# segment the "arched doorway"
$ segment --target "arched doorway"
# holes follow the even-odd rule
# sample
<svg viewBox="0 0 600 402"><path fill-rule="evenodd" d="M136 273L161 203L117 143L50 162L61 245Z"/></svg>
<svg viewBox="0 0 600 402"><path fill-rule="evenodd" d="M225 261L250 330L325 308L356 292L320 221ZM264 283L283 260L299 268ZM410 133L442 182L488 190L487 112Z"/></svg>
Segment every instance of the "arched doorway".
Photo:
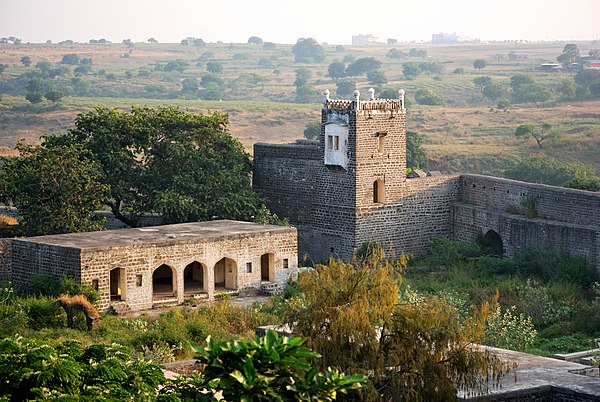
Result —
<svg viewBox="0 0 600 402"><path fill-rule="evenodd" d="M497 232L493 230L489 230L484 236L482 240L482 246L486 249L492 254L498 256L502 256L504 253L503 243L500 236Z"/></svg>
<svg viewBox="0 0 600 402"><path fill-rule="evenodd" d="M202 264L196 261L194 261L186 266L184 270L184 293L198 293L206 291L205 285L207 281L207 272L206 267Z"/></svg>
<svg viewBox="0 0 600 402"><path fill-rule="evenodd" d="M175 284L176 277L172 268L166 264L162 264L162 265L155 269L152 276L153 286L153 298L160 298L171 297L175 296L176 292L176 282Z"/></svg>
<svg viewBox="0 0 600 402"><path fill-rule="evenodd" d="M116 268L110 270L110 296L111 300L116 301L125 300L126 286L126 279L125 268Z"/></svg>
<svg viewBox="0 0 600 402"><path fill-rule="evenodd" d="M377 180L373 182L373 203L384 203L385 201L385 194L384 183L382 179L377 179Z"/></svg>
<svg viewBox="0 0 600 402"><path fill-rule="evenodd" d="M274 268L273 264L274 258L273 253L268 253L261 255L261 281L274 281Z"/></svg>
<svg viewBox="0 0 600 402"><path fill-rule="evenodd" d="M235 261L229 258L224 257L215 264L214 269L214 279L215 289L220 288L237 289L237 265Z"/></svg>

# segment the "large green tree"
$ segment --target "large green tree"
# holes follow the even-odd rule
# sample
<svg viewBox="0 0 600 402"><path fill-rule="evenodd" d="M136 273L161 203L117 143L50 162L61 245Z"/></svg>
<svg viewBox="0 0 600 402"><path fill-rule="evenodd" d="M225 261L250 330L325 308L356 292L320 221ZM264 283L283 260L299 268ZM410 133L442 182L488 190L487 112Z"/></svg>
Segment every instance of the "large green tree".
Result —
<svg viewBox="0 0 600 402"><path fill-rule="evenodd" d="M371 71L379 69L381 67L382 63L373 57L367 57L358 59L348 65L346 69L346 76L360 76L366 74Z"/></svg>
<svg viewBox="0 0 600 402"><path fill-rule="evenodd" d="M423 141L423 137L416 132L412 131L407 131L406 136L406 164L407 168L429 168L429 160L427 152L422 145Z"/></svg>
<svg viewBox="0 0 600 402"><path fill-rule="evenodd" d="M34 147L20 142L16 148L21 154L17 157L2 157L2 170L0 170L0 196L3 202L14 205L19 210L20 222L27 235L37 235L98 230L102 229L102 222L94 218L93 211L101 207L102 201L107 194L108 186L101 183L101 174L99 165L91 159L91 153L78 144L47 146L47 143Z"/></svg>
<svg viewBox="0 0 600 402"><path fill-rule="evenodd" d="M311 38L299 38L296 44L292 47L292 51L294 55L295 62L315 62L319 63L325 61L325 54L323 48L319 45L315 39Z"/></svg>
<svg viewBox="0 0 600 402"><path fill-rule="evenodd" d="M542 122L537 128L534 124L526 124L518 126L515 130L514 135L518 138L527 139L531 136L535 140L539 147L539 148L543 148L542 143L546 141L555 142L560 141L560 133L556 130L552 130L552 125L546 122Z"/></svg>
<svg viewBox="0 0 600 402"><path fill-rule="evenodd" d="M94 160L100 164L103 173L102 182L110 186L110 194L104 201L118 219L131 226L139 226L138 217L144 213L153 212L161 214L165 223L225 219L254 220L263 206L262 200L252 189L250 184L251 160L240 142L229 134L227 115L217 112L205 114L196 114L180 110L176 107L150 108L133 107L130 112L99 108L78 116L74 127L63 137L57 137L55 141L82 145L90 151Z"/></svg>
<svg viewBox="0 0 600 402"><path fill-rule="evenodd" d="M560 63L565 65L573 63L577 58L579 55L579 50L576 44L570 43L568 45L567 43L563 49L563 52L557 57L557 61L561 62Z"/></svg>

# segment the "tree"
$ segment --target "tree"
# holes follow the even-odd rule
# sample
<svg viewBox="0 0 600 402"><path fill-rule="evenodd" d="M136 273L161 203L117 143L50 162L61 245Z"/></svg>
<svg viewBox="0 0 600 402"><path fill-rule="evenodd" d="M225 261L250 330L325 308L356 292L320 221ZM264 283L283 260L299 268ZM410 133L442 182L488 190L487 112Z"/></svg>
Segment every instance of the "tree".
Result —
<svg viewBox="0 0 600 402"><path fill-rule="evenodd" d="M206 65L207 71L213 73L222 73L224 70L223 64L219 62L215 61L210 61L206 63Z"/></svg>
<svg viewBox="0 0 600 402"><path fill-rule="evenodd" d="M399 50L395 49L392 49L388 51L385 57L387 58L396 59L400 59L406 56L407 55L403 52Z"/></svg>
<svg viewBox="0 0 600 402"><path fill-rule="evenodd" d="M276 48L276 44L272 42L264 42L263 45L263 50L275 50Z"/></svg>
<svg viewBox="0 0 600 402"><path fill-rule="evenodd" d="M540 124L539 128L536 128L534 124L529 124L521 125L517 127L514 133L515 137L519 138L526 139L530 137L534 138L540 149L543 148L542 143L547 140L549 140L552 142L557 142L560 138L560 134L557 130L552 130L551 124L545 122Z"/></svg>
<svg viewBox="0 0 600 402"><path fill-rule="evenodd" d="M393 45L398 44L398 40L393 38L388 38L390 39L387 39L386 43L389 45Z"/></svg>
<svg viewBox="0 0 600 402"><path fill-rule="evenodd" d="M81 65L77 66L74 70L75 75L84 75L88 74L92 71L92 67L93 66L85 64L87 65Z"/></svg>
<svg viewBox="0 0 600 402"><path fill-rule="evenodd" d="M45 137L44 144L34 147L21 142L15 146L20 155L14 158L2 158L3 167L0 173L0 192L3 202L10 203L16 207L21 218L20 223L28 235L37 235L102 230L102 221L95 218L93 212L101 207L103 198L107 195L108 186L100 182L101 174L99 165L91 159L91 153L79 145L49 146L47 140L51 137Z"/></svg>
<svg viewBox="0 0 600 402"><path fill-rule="evenodd" d="M415 169L416 168L421 168L425 169L429 167L429 161L427 152L422 146L423 141L423 137L416 132L412 131L406 131L406 154L407 168Z"/></svg>
<svg viewBox="0 0 600 402"><path fill-rule="evenodd" d="M321 122L316 121L314 122L310 122L305 128L303 132L304 137L312 140L319 139L319 137L321 133Z"/></svg>
<svg viewBox="0 0 600 402"><path fill-rule="evenodd" d="M175 71L181 73L185 71L189 66L189 65L186 61L180 60L174 60L176 61L171 61L167 63L164 67L164 71L170 71L168 72Z"/></svg>
<svg viewBox="0 0 600 402"><path fill-rule="evenodd" d="M307 85L309 80L311 76L311 74L310 70L304 68L300 68L295 70L296 76L296 80L295 78L294 85L297 87L299 87Z"/></svg>
<svg viewBox="0 0 600 402"><path fill-rule="evenodd" d="M52 67L52 63L51 63L47 61L41 61L37 63L36 63L35 67L42 71L46 72L50 70Z"/></svg>
<svg viewBox="0 0 600 402"><path fill-rule="evenodd" d="M315 89L312 86L308 85L304 85L296 88L296 102L301 103L309 103L314 102L316 93Z"/></svg>
<svg viewBox="0 0 600 402"><path fill-rule="evenodd" d="M570 43L565 45L561 54L557 57L557 61L563 65L567 65L575 62L580 53L578 48L576 44Z"/></svg>
<svg viewBox="0 0 600 402"><path fill-rule="evenodd" d="M259 37L255 36L252 36L248 39L247 43L250 44L257 44L255 45L263 44L263 40Z"/></svg>
<svg viewBox="0 0 600 402"><path fill-rule="evenodd" d="M64 97L64 93L58 90L51 90L44 95L45 98L50 101L55 105Z"/></svg>
<svg viewBox="0 0 600 402"><path fill-rule="evenodd" d="M5 70L8 65L0 63L0 74L2 74Z"/></svg>
<svg viewBox="0 0 600 402"><path fill-rule="evenodd" d="M351 97L356 88L356 84L354 82L347 80L340 80L336 82L336 96L341 97Z"/></svg>
<svg viewBox="0 0 600 402"><path fill-rule="evenodd" d="M301 38L297 40L297 43L291 48L295 58L295 62L299 63L314 62L319 63L325 61L325 54L323 48L319 45L315 39L311 38Z"/></svg>
<svg viewBox="0 0 600 402"><path fill-rule="evenodd" d="M367 77L370 84L375 85L379 85L386 84L388 81L387 77L386 77L384 72L380 70L372 70L367 73Z"/></svg>
<svg viewBox="0 0 600 402"><path fill-rule="evenodd" d="M204 115L185 112L175 107L166 107L154 109L133 107L129 113L111 109L99 108L77 116L74 129L69 130L66 136L53 138L62 143L80 144L89 150L102 169L102 182L110 186L110 195L103 200L117 218L130 226L137 226L140 214L152 212L159 213L165 223L196 221L215 219L253 220L264 205L262 199L251 189L250 176L252 163L242 144L230 135L227 128L228 120L227 115L215 112Z"/></svg>
<svg viewBox="0 0 600 402"><path fill-rule="evenodd" d="M182 85L181 94L184 98L196 98L199 93L199 86L200 84L196 78L191 77L187 77L182 81Z"/></svg>
<svg viewBox="0 0 600 402"><path fill-rule="evenodd" d="M520 85L517 89L513 90L512 95L512 99L514 103L533 103L538 106L552 99L552 94L550 90L543 86L534 82L533 84L528 84Z"/></svg>
<svg viewBox="0 0 600 402"><path fill-rule="evenodd" d="M43 93L39 92L27 92L24 98L32 104L34 104L34 105L43 101L43 97L44 97Z"/></svg>
<svg viewBox="0 0 600 402"><path fill-rule="evenodd" d="M483 93L484 90L486 86L491 85L492 81L491 77L487 76L482 76L475 78L473 81L474 84L478 86L480 91Z"/></svg>
<svg viewBox="0 0 600 402"><path fill-rule="evenodd" d="M346 376L335 369L328 368L322 373L310 365L309 359L320 358L319 354L312 352L304 346L305 340L300 338L279 337L275 331L268 331L264 337L257 337L254 341L216 342L209 337L205 348L193 347L198 361L205 365L202 374L188 378L182 377L161 390L161 394L176 400L196 400L200 394L205 401L217 401L215 393L221 393L224 400L231 401L335 401L337 394L346 394L350 390L359 388L366 378L362 375Z"/></svg>
<svg viewBox="0 0 600 402"><path fill-rule="evenodd" d="M420 70L418 64L414 62L403 63L402 68L403 74L405 78L411 80L416 78L420 72Z"/></svg>
<svg viewBox="0 0 600 402"><path fill-rule="evenodd" d="M418 50L415 48L411 48L409 51L408 55L411 57L419 57L426 58L427 56L427 51L425 50Z"/></svg>
<svg viewBox="0 0 600 402"><path fill-rule="evenodd" d="M506 92L505 90L500 84L492 82L484 88L483 93L484 97L489 98L493 104L499 99L504 96Z"/></svg>
<svg viewBox="0 0 600 402"><path fill-rule="evenodd" d="M484 304L463 321L459 317L457 309L443 298L409 298L399 288L401 268L407 263L406 259L394 262L385 259L382 248L377 245L365 245L351 264L331 259L327 265L317 264L313 270L301 274L298 281L302 291L300 299L289 301L285 314L287 323L293 323L293 333L308 339L308 347L323 355L318 363L321 368L332 367L348 372L368 375L369 379L361 400L455 400L458 388L486 386L489 374L495 379L505 366L489 351L476 348L473 344L483 339L485 322L495 310L496 300Z"/></svg>
<svg viewBox="0 0 600 402"><path fill-rule="evenodd" d="M63 55L61 62L61 64L72 65L78 65L80 61L80 57L76 54L72 53L74 54L67 54Z"/></svg>
<svg viewBox="0 0 600 402"><path fill-rule="evenodd" d="M122 42L125 46L129 48L133 48L135 45L132 41L131 39L124 39Z"/></svg>
<svg viewBox="0 0 600 402"><path fill-rule="evenodd" d="M346 69L346 76L358 76L366 74L370 71L379 69L381 67L382 63L373 57L365 57L367 58L362 58L350 63Z"/></svg>
<svg viewBox="0 0 600 402"><path fill-rule="evenodd" d="M29 67L30 66L32 61L30 56L22 56L20 60L23 66Z"/></svg>
<svg viewBox="0 0 600 402"><path fill-rule="evenodd" d="M487 65L487 64L486 60L482 59L476 59L474 62L474 68L478 69L482 69L486 67Z"/></svg>
<svg viewBox="0 0 600 402"><path fill-rule="evenodd" d="M346 77L345 76L345 70L346 68L345 63L337 61L331 63L328 67L328 69L327 76L333 79L334 81L338 79Z"/></svg>
<svg viewBox="0 0 600 402"><path fill-rule="evenodd" d="M154 37L152 37L148 39L147 42L150 43L158 43L158 39L157 41Z"/></svg>
<svg viewBox="0 0 600 402"><path fill-rule="evenodd" d="M443 105L443 101L433 90L426 88L428 89L419 89L415 94L415 100L418 104L425 105L438 106Z"/></svg>
<svg viewBox="0 0 600 402"><path fill-rule="evenodd" d="M93 62L92 58L88 57L84 57L86 58L81 58L80 63L82 65L86 66L90 66L94 63Z"/></svg>
<svg viewBox="0 0 600 402"><path fill-rule="evenodd" d="M511 89L514 91L518 89L520 86L525 85L533 84L535 83L532 77L528 75L524 74L518 74L511 77L510 80Z"/></svg>
<svg viewBox="0 0 600 402"><path fill-rule="evenodd" d="M560 95L561 99L566 100L574 99L576 96L576 86L573 80L568 78L564 78L564 79L560 81L556 89L557 93Z"/></svg>

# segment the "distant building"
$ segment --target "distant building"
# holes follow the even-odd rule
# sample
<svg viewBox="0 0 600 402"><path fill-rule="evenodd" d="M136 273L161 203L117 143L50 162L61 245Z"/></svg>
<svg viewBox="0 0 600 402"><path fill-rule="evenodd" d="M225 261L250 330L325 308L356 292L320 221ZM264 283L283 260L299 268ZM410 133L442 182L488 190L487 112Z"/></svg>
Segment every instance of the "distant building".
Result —
<svg viewBox="0 0 600 402"><path fill-rule="evenodd" d="M459 39L458 35L455 33L439 33L437 34L432 34L432 43L457 43Z"/></svg>
<svg viewBox="0 0 600 402"><path fill-rule="evenodd" d="M352 36L352 45L367 45L379 43L379 38L374 36L370 34L365 35L361 34L354 36Z"/></svg>
<svg viewBox="0 0 600 402"><path fill-rule="evenodd" d="M542 71L558 71L562 69L562 65L561 65L557 63L544 63L540 65L539 69Z"/></svg>
<svg viewBox="0 0 600 402"><path fill-rule="evenodd" d="M583 66L583 68L587 69L591 69L600 70L600 60L588 60Z"/></svg>

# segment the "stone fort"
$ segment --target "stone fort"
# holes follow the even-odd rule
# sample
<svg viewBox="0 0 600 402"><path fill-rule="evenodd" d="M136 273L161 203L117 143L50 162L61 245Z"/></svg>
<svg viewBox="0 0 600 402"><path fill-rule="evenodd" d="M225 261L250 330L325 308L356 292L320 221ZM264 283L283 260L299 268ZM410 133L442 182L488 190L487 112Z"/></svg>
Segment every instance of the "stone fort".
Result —
<svg viewBox="0 0 600 402"><path fill-rule="evenodd" d="M398 99L377 99L371 89L369 99L361 100L359 91L355 91L353 100L333 100L325 90L322 111L320 137L318 141L300 140L291 144L254 144L254 185L266 198L271 211L290 220L298 229L298 250L300 258L306 255L315 262L327 260L330 256L348 259L365 243L376 241L385 246L393 256L405 253L418 254L427 248L429 239L444 236L463 241L472 241L480 237L499 253L512 257L527 246L537 246L555 252L565 252L584 257L600 270L600 193L577 190L471 174L433 176L408 179L406 172L406 110L404 102L404 91L400 89ZM527 212L523 205L530 205Z"/></svg>

